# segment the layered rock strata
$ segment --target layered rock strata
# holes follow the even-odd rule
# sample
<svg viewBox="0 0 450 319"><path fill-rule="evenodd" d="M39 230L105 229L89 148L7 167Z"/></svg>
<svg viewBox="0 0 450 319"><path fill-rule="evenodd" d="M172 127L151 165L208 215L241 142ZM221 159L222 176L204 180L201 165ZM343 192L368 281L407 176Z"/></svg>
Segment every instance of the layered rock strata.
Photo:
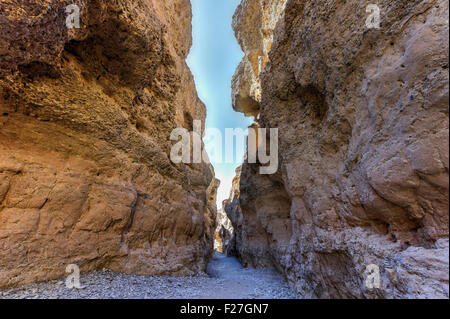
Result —
<svg viewBox="0 0 450 319"><path fill-rule="evenodd" d="M89 0L33 0L19 1L0 1L0 287L63 276L68 264L76 264L84 271L106 268L127 273L153 275L191 275L204 272L213 250L216 211L215 204L216 181L211 166L204 164L175 164L170 161L170 133L174 128L183 127L191 131L193 120L205 120L206 110L197 96L192 76L185 62L191 43L191 9L189 0ZM66 19L76 11L66 7L75 3L80 8L80 28L67 28Z"/></svg>
<svg viewBox="0 0 450 319"><path fill-rule="evenodd" d="M449 281L449 203L448 58L448 2L443 0L427 1L377 1L380 11L380 28L368 28L366 22L371 12L366 12L366 3L359 1L325 1L320 5L315 1L288 0L282 13L270 9L277 1L243 0L237 11L233 25L246 57L257 47L263 47L263 38L249 35L259 34L260 27L255 16L268 16L277 21L268 61L258 78L244 69L245 57L233 81L233 96L253 96L250 87L261 87L261 99L253 98L251 104L234 99L234 108L249 115L259 115L260 127L279 128L279 171L272 175L259 175L258 164L243 163L238 190L232 194L226 209L235 229L237 255L244 264L252 266L273 266L283 273L295 291L307 298L448 298ZM372 288L366 281L375 266L380 270L380 288ZM266 59L260 51L257 58Z"/></svg>

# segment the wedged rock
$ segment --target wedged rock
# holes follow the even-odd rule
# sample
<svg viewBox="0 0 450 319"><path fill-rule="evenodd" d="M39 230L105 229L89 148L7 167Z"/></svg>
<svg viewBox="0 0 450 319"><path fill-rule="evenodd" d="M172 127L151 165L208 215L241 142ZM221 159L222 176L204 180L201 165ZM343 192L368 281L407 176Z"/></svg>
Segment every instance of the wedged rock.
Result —
<svg viewBox="0 0 450 319"><path fill-rule="evenodd" d="M233 256L232 252L231 247L229 248L231 237L232 237L233 229L231 222L228 218L226 214L223 209L218 209L217 214L217 223L216 234L215 249L220 252L227 256Z"/></svg>
<svg viewBox="0 0 450 319"><path fill-rule="evenodd" d="M314 1L288 0L283 13L278 15L268 62L261 73L261 100L258 109L251 109L252 115L259 114L260 127L279 128L279 171L273 175L259 175L258 164L243 163L239 192L231 197L226 209L235 229L237 255L244 264L251 266L274 266L285 275L294 290L306 298L448 298L449 272L448 239L449 235L448 170L449 138L448 123L448 2L443 0L427 1L377 1L381 11L381 29L367 29L366 3L359 1L326 1L320 6ZM254 15L261 11L260 1L243 0L243 6L253 8L244 13L241 8L234 23L236 33L241 35L250 30ZM376 265L380 272L380 288L370 289L366 282L368 265ZM255 37L244 51L262 46L261 38ZM241 112L249 113L246 108L234 107Z"/></svg>
<svg viewBox="0 0 450 319"><path fill-rule="evenodd" d="M191 275L204 272L213 251L216 212L215 201L216 186L212 167L205 164L173 164L169 158L172 143L168 137L174 128L183 127L192 131L192 120L204 121L206 109L197 96L193 79L185 60L191 45L191 9L189 0L91 0L29 0L0 2L0 287L64 276L67 264L76 264L84 271L107 268L116 271L146 275ZM66 25L66 6L75 3L80 7L81 29L68 29Z"/></svg>

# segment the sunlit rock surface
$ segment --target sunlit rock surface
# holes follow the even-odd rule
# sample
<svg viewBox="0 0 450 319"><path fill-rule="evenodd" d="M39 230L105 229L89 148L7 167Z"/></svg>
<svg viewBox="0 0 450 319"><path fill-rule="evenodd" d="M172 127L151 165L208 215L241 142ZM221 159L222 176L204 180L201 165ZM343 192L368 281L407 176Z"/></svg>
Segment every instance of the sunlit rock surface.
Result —
<svg viewBox="0 0 450 319"><path fill-rule="evenodd" d="M244 163L237 192L232 195L226 209L235 230L237 256L245 265L262 266L273 265L286 277L297 292L307 298L448 298L449 259L448 250L449 207L448 54L448 1L377 1L381 11L381 29L368 29L365 23L368 16L365 1L326 1L319 5L314 1L288 0L283 13L271 10L277 22L268 61L259 78L246 61L242 63L233 82L234 108L249 115L259 114L261 127L279 128L280 166L278 174L260 176L257 164ZM257 48L264 48L264 38L243 36L258 27L264 1L243 0L237 11L233 25L247 58ZM380 289L369 289L366 285L366 267L373 264L380 269ZM236 103L236 96L247 97L256 102L250 106ZM260 80L260 92L248 90ZM261 50L255 54L265 60Z"/></svg>
<svg viewBox="0 0 450 319"><path fill-rule="evenodd" d="M0 287L63 276L68 264L76 264L84 271L106 268L127 273L159 275L191 275L204 272L213 250L216 211L215 202L216 185L212 168L207 164L175 165L169 159L171 144L169 137L173 128L182 127L192 131L192 120L205 120L205 108L197 96L192 76L185 62L191 43L191 9L189 0L113 0L76 1L81 10L81 29L66 28L66 7L74 1L51 0L0 1Z"/></svg>
<svg viewBox="0 0 450 319"><path fill-rule="evenodd" d="M258 114L261 100L261 92L260 73L264 68L268 61L268 54L271 48L273 40L273 31L277 21L281 15L285 6L286 0L243 0L237 9L233 17L233 27L237 39L241 47L244 52L244 56L233 77L232 84L232 102L234 110L244 113L249 116L254 116Z"/></svg>

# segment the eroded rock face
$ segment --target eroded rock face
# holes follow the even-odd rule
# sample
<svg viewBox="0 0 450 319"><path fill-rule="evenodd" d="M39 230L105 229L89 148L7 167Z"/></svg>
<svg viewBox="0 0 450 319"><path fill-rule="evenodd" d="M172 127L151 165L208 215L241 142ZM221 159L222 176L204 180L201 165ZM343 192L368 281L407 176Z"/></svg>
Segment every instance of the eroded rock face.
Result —
<svg viewBox="0 0 450 319"><path fill-rule="evenodd" d="M381 11L381 29L368 29L365 24L367 16L365 3L360 1L327 1L320 5L313 1L288 0L283 14L279 15L268 62L261 75L261 101L259 109L261 127L279 128L279 172L273 175L259 175L258 165L244 163L240 177L240 194L231 199L227 212L236 230L236 252L243 263L253 266L273 265L284 274L296 291L306 297L355 298L448 297L449 155L448 106L448 1L377 1ZM365 267L374 263L380 268L381 284L380 289L367 289ZM239 14L235 27L251 25L252 13ZM248 7L258 7L259 1L242 1ZM243 44L256 48L260 43Z"/></svg>
<svg viewBox="0 0 450 319"><path fill-rule="evenodd" d="M128 273L158 275L190 275L204 271L213 250L216 211L215 204L216 181L211 167L203 164L175 165L169 159L171 144L169 137L173 128L182 127L192 130L192 119L205 120L205 107L197 97L192 76L185 62L191 43L191 9L189 0L130 1L116 0L75 1L81 10L81 29L66 28L66 7L74 1L48 0L0 1L0 287L56 277L64 275L67 264L78 264L82 271L105 268Z"/></svg>

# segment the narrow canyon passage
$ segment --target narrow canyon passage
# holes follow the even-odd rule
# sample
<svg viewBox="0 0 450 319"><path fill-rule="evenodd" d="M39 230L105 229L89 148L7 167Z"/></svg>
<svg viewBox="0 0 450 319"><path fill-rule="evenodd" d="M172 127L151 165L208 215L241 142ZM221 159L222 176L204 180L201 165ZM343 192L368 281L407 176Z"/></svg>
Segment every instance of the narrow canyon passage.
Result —
<svg viewBox="0 0 450 319"><path fill-rule="evenodd" d="M227 128L246 128L252 121L232 110L231 91L232 76L243 56L232 29L232 17L240 0L219 3L192 0L193 28L191 33L191 3L186 0L148 2L132 1L104 1L82 2L78 7L81 28L68 28L62 14L66 1L37 1L32 5L23 5L22 11L9 2L2 2L0 8L6 23L2 25L2 34L9 48L8 59L2 59L1 87L0 152L0 298L297 298L283 277L272 269L244 269L236 258L213 253L214 227L222 220L216 220L216 192L218 207L228 197L236 168L242 161L245 145L240 145L230 162L206 163L187 165L171 162L171 133L176 129L193 130L194 121L223 131ZM80 281L84 289L70 290L65 286L66 265L81 268ZM38 26L33 37L27 32L28 18ZM105 22L100 29L96 23L101 15ZM50 27L60 28L65 34L55 34ZM215 175L223 180L220 189ZM43 14L29 17L30 11ZM24 33L12 36L16 29ZM56 47L46 48L52 42ZM49 37L47 43L40 38Z"/></svg>
<svg viewBox="0 0 450 319"><path fill-rule="evenodd" d="M449 298L449 4L447 0L378 0L376 4L353 0L307 0L1 0L0 5L0 298L349 298L356 299ZM80 290L64 284L71 270L80 277Z"/></svg>

